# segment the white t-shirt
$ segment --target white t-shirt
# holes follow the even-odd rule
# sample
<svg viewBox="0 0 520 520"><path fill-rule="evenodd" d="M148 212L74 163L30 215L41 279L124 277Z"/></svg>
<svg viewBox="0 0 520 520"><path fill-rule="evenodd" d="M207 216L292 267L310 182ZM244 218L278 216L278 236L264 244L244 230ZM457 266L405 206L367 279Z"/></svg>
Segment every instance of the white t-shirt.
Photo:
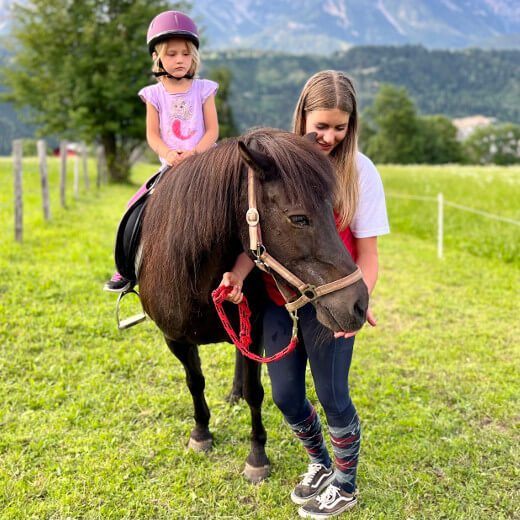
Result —
<svg viewBox="0 0 520 520"><path fill-rule="evenodd" d="M355 238L365 238L387 234L390 232L383 186L380 175L372 161L359 151L357 154L357 164L359 175L359 205L349 226Z"/></svg>

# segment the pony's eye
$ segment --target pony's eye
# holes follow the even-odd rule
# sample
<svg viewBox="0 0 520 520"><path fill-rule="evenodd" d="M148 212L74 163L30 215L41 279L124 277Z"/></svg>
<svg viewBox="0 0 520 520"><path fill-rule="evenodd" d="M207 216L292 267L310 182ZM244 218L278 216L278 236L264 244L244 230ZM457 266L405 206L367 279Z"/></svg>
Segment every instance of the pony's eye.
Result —
<svg viewBox="0 0 520 520"><path fill-rule="evenodd" d="M309 226L310 224L309 219L304 215L293 215L288 218L290 219L292 224L298 227L302 227Z"/></svg>

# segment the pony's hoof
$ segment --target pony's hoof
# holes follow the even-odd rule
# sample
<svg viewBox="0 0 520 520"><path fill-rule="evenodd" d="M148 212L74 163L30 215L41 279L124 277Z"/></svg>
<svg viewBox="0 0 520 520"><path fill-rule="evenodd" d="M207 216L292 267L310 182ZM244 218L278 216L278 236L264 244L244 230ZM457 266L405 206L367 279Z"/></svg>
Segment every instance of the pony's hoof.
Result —
<svg viewBox="0 0 520 520"><path fill-rule="evenodd" d="M258 467L252 466L246 462L244 472L245 477L251 482L256 483L260 482L266 479L270 474L270 465L266 465Z"/></svg>
<svg viewBox="0 0 520 520"><path fill-rule="evenodd" d="M212 439L207 439L200 441L195 440L194 438L190 437L188 444L188 449L192 449L196 452L205 452L203 453L210 451L212 448Z"/></svg>

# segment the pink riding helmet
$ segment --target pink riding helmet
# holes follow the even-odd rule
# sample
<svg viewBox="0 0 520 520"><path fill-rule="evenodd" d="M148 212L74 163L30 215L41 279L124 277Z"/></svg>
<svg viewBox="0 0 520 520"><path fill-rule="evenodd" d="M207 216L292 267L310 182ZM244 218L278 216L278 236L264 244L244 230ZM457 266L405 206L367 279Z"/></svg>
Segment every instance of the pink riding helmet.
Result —
<svg viewBox="0 0 520 520"><path fill-rule="evenodd" d="M150 53L153 54L156 44L171 37L181 37L191 40L198 49L199 45L199 34L196 26L192 19L183 13L178 11L165 11L156 16L150 24L147 34L147 43Z"/></svg>

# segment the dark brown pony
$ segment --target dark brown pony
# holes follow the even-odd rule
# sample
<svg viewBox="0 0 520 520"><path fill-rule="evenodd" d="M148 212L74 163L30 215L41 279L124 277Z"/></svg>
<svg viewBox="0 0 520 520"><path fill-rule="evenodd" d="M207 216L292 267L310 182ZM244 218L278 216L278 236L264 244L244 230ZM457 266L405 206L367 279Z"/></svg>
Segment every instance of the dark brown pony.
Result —
<svg viewBox="0 0 520 520"><path fill-rule="evenodd" d="M217 287L224 272L230 270L239 253L249 250L248 227L245 217L247 209L247 166L255 169L257 197L264 243L269 253L305 282L319 285L336 280L357 269L336 232L331 200L334 187L334 175L329 161L312 142L291 133L262 128L236 139L229 139L204 153L189 158L167 174L148 201L142 227L143 263L138 277L143 308L161 330L168 346L185 367L187 383L193 399L195 426L190 435L190 445L196 449L209 450L213 441L208 427L210 415L204 395L205 380L201 370L198 345L229 341L210 299L211 291ZM266 433L261 420L261 405L264 393L260 380L260 365L245 358L241 393L250 407L252 420L251 449L246 462L246 477L258 481L268 476L270 464L265 452ZM331 330L358 331L365 319L369 296L362 280L351 286L322 297L314 302L319 320ZM252 313L252 351L259 354L261 350L261 323L265 288L256 268L246 280L243 290L249 301ZM228 304L227 313L237 315L233 304Z"/></svg>

